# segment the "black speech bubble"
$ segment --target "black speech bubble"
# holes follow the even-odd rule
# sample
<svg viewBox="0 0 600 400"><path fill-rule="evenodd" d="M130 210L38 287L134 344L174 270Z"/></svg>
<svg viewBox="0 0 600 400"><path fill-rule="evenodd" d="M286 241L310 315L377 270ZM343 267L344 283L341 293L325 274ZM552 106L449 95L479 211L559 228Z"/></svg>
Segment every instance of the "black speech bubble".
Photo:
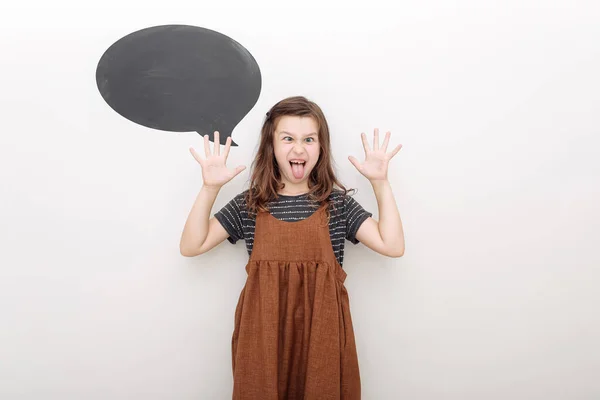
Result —
<svg viewBox="0 0 600 400"><path fill-rule="evenodd" d="M197 132L202 135L208 134L212 142L214 131L219 131L222 145L231 134L234 128L256 104L261 90L261 74L257 62L247 49L230 37L209 29L187 25L161 25L147 28L128 34L109 47L99 61L96 72L96 82L101 95L112 109L129 120L147 127L172 132ZM238 145L232 141L232 146Z"/></svg>

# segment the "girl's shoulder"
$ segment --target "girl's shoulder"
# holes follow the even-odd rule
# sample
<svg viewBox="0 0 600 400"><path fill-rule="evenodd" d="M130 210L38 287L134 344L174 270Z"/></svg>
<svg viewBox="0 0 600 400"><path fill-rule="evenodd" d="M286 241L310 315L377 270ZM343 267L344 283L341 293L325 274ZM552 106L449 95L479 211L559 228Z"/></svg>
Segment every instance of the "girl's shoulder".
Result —
<svg viewBox="0 0 600 400"><path fill-rule="evenodd" d="M354 190L349 190L345 193L344 194L344 190L338 188L334 188L331 193L329 197L330 201L337 202L346 203L350 200L352 195L354 194Z"/></svg>
<svg viewBox="0 0 600 400"><path fill-rule="evenodd" d="M229 208L234 210L238 212L246 212L247 208L246 204L246 194L249 190L246 190L240 193L239 193L229 200L228 202L223 208L229 207Z"/></svg>
<svg viewBox="0 0 600 400"><path fill-rule="evenodd" d="M237 199L243 199L245 201L246 196L249 190L250 189L247 189L237 194L234 198Z"/></svg>
<svg viewBox="0 0 600 400"><path fill-rule="evenodd" d="M330 205L333 209L341 210L344 214L349 205L354 200L351 196L353 192L351 191L344 192L344 190L338 188L334 188L331 193L329 197L329 201Z"/></svg>
<svg viewBox="0 0 600 400"><path fill-rule="evenodd" d="M243 191L234 196L235 197L231 200L236 202L240 208L241 209L245 209L246 207L247 202L246 201L246 197L249 190L247 189Z"/></svg>
<svg viewBox="0 0 600 400"><path fill-rule="evenodd" d="M333 203L337 203L341 201L343 202L344 196L345 198L344 192L343 190L336 188L334 188L330 194L329 197L329 201Z"/></svg>

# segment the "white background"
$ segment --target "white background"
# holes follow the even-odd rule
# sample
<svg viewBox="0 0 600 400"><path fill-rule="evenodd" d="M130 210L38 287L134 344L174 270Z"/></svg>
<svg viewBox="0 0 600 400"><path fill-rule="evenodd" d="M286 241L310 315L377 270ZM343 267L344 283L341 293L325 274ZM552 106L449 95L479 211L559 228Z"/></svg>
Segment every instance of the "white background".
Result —
<svg viewBox="0 0 600 400"><path fill-rule="evenodd" d="M281 2L230 4L221 8L196 1L151 3L139 1L80 4L56 1L3 6L0 19L0 95L2 118L0 141L0 399L226 399L231 397L231 338L234 310L245 279L246 246L225 242L207 254L194 258L181 257L178 246L185 219L201 185L201 169L188 152L189 145L202 150L199 134L162 132L136 125L111 110L97 91L94 68L105 50L121 37L144 27L173 23L190 24L216 30L237 40L257 58L264 79L260 101L234 131L230 163L251 165L264 113L280 98L300 94L322 106L330 123L337 172L345 185L359 189L355 198L377 218L377 203L369 184L346 159L351 154L362 160L361 132L392 131L390 148L401 142L404 147L391 162L390 178L406 231L406 254L394 260L346 242L345 266L360 360L364 400L600 399L599 294L600 147L600 7L594 1L404 1L392 6L293 1L296 8L281 8ZM245 188L249 168L222 189L213 212Z"/></svg>

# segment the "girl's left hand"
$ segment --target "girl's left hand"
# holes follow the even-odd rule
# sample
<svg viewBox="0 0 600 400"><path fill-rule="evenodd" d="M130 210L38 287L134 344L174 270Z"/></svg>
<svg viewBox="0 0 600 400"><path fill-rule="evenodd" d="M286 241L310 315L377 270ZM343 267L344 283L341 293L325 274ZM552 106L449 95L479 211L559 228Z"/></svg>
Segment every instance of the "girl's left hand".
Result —
<svg viewBox="0 0 600 400"><path fill-rule="evenodd" d="M361 133L361 136L365 153L365 160L363 163L359 163L355 157L351 156L348 157L349 161L356 167L358 171L370 181L386 180L387 176L389 160L401 149L402 145L400 144L389 153L386 153L390 135L389 130L386 134L381 149L379 145L379 130L377 127L374 131L373 149L370 148L365 133Z"/></svg>

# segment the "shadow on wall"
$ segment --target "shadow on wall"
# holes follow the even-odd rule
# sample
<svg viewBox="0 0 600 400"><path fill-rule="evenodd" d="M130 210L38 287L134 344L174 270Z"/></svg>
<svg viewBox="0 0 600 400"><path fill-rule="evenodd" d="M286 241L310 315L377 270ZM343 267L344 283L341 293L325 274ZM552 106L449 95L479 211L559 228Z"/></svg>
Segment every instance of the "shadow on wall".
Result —
<svg viewBox="0 0 600 400"><path fill-rule="evenodd" d="M164 25L142 29L123 37L108 48L99 61L96 72L97 87L108 105L122 116L136 123L150 128L174 132L197 132L201 135L209 134L209 139L213 141L212 132L219 131L220 142L224 145L234 128L256 104L261 90L261 74L258 64L249 51L236 41L218 32L199 27L186 25ZM231 146L238 146L232 139Z"/></svg>

